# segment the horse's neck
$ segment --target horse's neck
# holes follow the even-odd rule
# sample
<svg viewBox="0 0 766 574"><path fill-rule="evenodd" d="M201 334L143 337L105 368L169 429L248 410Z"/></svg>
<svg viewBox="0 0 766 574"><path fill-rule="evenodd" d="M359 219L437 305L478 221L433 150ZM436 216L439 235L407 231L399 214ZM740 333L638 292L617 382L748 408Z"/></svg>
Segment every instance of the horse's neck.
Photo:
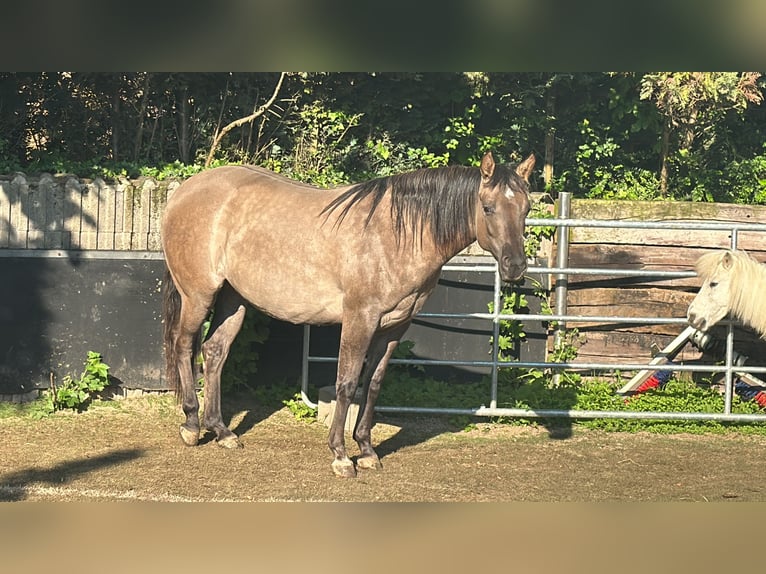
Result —
<svg viewBox="0 0 766 574"><path fill-rule="evenodd" d="M757 331L761 336L766 338L766 301L763 296L763 291L766 286L766 266L751 260L744 261L747 271L742 278L735 278L735 287L737 291L736 301L732 310L737 317Z"/></svg>
<svg viewBox="0 0 766 574"><path fill-rule="evenodd" d="M439 267L440 267L475 243L477 239L476 233L472 227L466 237L458 238L453 239L449 244L443 245L432 243L430 249L434 249L437 253L440 259Z"/></svg>

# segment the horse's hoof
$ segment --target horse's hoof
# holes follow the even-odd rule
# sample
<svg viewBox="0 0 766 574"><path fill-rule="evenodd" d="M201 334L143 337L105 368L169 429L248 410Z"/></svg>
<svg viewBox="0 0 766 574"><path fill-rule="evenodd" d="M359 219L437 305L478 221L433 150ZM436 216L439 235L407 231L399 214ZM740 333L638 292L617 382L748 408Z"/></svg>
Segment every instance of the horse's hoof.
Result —
<svg viewBox="0 0 766 574"><path fill-rule="evenodd" d="M332 464L332 468L335 475L342 478L356 478L356 471L353 463L349 460L340 461L335 459Z"/></svg>
<svg viewBox="0 0 766 574"><path fill-rule="evenodd" d="M232 434L217 440L217 444L222 448L231 449L243 448L243 445L236 435Z"/></svg>
<svg viewBox="0 0 766 574"><path fill-rule="evenodd" d="M382 465L376 454L371 456L359 457L356 462L357 468L363 469L380 470L382 469Z"/></svg>
<svg viewBox="0 0 766 574"><path fill-rule="evenodd" d="M180 428L180 436L183 442L187 446L197 446L199 439L199 432L195 432L191 431L182 425Z"/></svg>

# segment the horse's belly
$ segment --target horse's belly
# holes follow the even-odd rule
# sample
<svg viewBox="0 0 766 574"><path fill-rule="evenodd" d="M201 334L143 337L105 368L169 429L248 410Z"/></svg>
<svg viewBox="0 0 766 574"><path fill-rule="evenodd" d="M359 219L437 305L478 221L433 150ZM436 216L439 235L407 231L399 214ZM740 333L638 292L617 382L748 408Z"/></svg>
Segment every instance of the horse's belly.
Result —
<svg viewBox="0 0 766 574"><path fill-rule="evenodd" d="M315 286L302 287L296 284L280 286L276 284L267 288L255 290L249 288L237 289L249 302L262 311L277 319L297 324L323 324L340 323L342 315L342 298L338 295L329 295L316 292Z"/></svg>
<svg viewBox="0 0 766 574"><path fill-rule="evenodd" d="M266 313L278 319L297 324L310 324L317 325L341 323L342 314L340 309L332 305L327 305L316 302L313 304L299 304L271 305L266 308L262 308Z"/></svg>

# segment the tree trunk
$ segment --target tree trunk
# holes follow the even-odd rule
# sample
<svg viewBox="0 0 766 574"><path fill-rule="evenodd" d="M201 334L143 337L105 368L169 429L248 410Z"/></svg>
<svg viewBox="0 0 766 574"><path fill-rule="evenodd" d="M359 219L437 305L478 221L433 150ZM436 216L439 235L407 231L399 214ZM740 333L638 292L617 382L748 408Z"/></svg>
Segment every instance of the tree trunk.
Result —
<svg viewBox="0 0 766 574"><path fill-rule="evenodd" d="M189 118L188 87L184 86L179 89L178 104L178 115L179 119L178 134L179 159L183 164L190 164Z"/></svg>
<svg viewBox="0 0 766 574"><path fill-rule="evenodd" d="M552 183L554 171L553 165L554 157L555 129L553 122L555 111L555 96L552 92L552 88L550 88L546 99L546 114L549 124L545 136L545 154L543 171L544 185L548 190Z"/></svg>
<svg viewBox="0 0 766 574"><path fill-rule="evenodd" d="M668 161L669 151L670 129L669 120L666 120L663 125L660 155L660 189L662 197L666 197L668 193Z"/></svg>
<svg viewBox="0 0 766 574"><path fill-rule="evenodd" d="M141 103L138 115L138 124L135 136L133 154L133 161L137 162L140 155L144 129L146 112L148 104L151 73L147 72L144 79L143 94L142 93Z"/></svg>
<svg viewBox="0 0 766 574"><path fill-rule="evenodd" d="M120 144L120 131L119 127L121 112L120 83L120 77L118 73L114 86L114 89L112 93L111 128L111 138L112 158L114 161L118 161L121 155Z"/></svg>
<svg viewBox="0 0 766 574"><path fill-rule="evenodd" d="M281 88L286 73L282 72L276 85L274 91L268 101L258 108L250 115L231 122L221 130L216 133L212 143L205 163L205 167L209 167L214 157L215 152L224 136L233 129L252 121L264 114L275 101Z"/></svg>

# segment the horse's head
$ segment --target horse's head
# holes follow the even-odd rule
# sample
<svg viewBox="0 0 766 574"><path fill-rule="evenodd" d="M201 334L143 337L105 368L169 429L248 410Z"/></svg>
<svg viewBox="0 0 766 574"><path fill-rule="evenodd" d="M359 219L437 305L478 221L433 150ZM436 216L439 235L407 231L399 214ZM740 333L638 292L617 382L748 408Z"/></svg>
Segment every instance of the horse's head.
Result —
<svg viewBox="0 0 766 574"><path fill-rule="evenodd" d="M687 313L687 320L691 326L701 331L709 329L726 316L730 309L731 303L731 291L734 262L734 254L730 251L708 253L699 258L695 265L697 272L703 283L697 295L688 308Z"/></svg>
<svg viewBox="0 0 766 574"><path fill-rule="evenodd" d="M529 176L534 169L535 159L533 153L513 171L503 168L504 173L499 174L500 166L496 166L491 153L486 153L482 159L480 167L481 181L478 198L479 204L476 213L476 227L478 243L484 249L490 252L498 262L499 273L503 282L508 283L520 280L527 268L527 262L524 243L525 219L530 209L529 186Z"/></svg>

